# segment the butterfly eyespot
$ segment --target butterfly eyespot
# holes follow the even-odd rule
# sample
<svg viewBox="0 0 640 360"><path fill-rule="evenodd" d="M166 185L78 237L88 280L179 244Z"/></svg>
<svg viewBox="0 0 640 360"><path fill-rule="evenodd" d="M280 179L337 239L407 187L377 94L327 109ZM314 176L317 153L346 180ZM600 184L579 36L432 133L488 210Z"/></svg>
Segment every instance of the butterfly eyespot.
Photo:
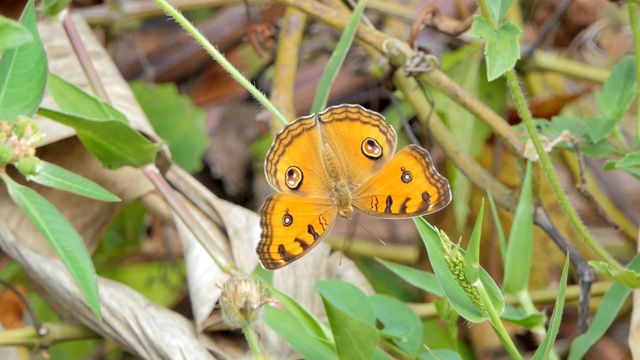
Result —
<svg viewBox="0 0 640 360"><path fill-rule="evenodd" d="M297 189L302 183L303 178L303 174L299 167L294 166L290 166L285 173L285 182L287 186L291 189Z"/></svg>
<svg viewBox="0 0 640 360"><path fill-rule="evenodd" d="M401 177L401 181L405 183L409 183L412 181L413 177L412 173L409 171L407 171L405 167L401 167L402 174Z"/></svg>
<svg viewBox="0 0 640 360"><path fill-rule="evenodd" d="M362 143L362 147L361 147L363 154L367 157L372 159L376 159L379 158L382 154L382 148L378 142L374 139L370 138L366 138Z"/></svg>
<svg viewBox="0 0 640 360"><path fill-rule="evenodd" d="M285 227L292 225L293 221L293 217L289 214L285 214L283 217L282 222Z"/></svg>
<svg viewBox="0 0 640 360"><path fill-rule="evenodd" d="M426 191L422 193L422 197L423 201L428 202L430 201L430 197L431 197L429 193Z"/></svg>

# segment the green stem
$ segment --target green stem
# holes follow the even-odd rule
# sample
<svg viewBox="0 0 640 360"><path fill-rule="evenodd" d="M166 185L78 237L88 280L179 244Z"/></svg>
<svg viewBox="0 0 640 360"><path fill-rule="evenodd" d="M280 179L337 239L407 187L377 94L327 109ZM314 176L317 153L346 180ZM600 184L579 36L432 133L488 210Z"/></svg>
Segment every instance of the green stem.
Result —
<svg viewBox="0 0 640 360"><path fill-rule="evenodd" d="M264 359L254 332L251 328L250 323L247 323L247 324L243 326L243 331L246 339L253 354L255 359L260 360Z"/></svg>
<svg viewBox="0 0 640 360"><path fill-rule="evenodd" d="M234 67L201 33L196 27L183 16L181 12L176 9L164 0L155 0L158 5L170 16L176 20L214 59L239 83L246 89L266 108L284 125L289 124L287 120L260 90L259 90Z"/></svg>
<svg viewBox="0 0 640 360"><path fill-rule="evenodd" d="M635 56L636 66L636 71L637 83L640 87L640 27L638 24L638 11L637 4L630 2L628 4L629 20L632 31L633 40L636 57ZM634 140L635 144L640 144L640 103L637 106L637 119L636 130Z"/></svg>
<svg viewBox="0 0 640 360"><path fill-rule="evenodd" d="M530 137L539 157L540 163L549 182L559 202L561 207L572 225L582 239L597 256L618 271L622 271L624 268L592 238L589 232L570 203L568 198L557 177L550 159L544 150L536 129L534 125L532 116L529 110L525 99L519 84L514 70L510 70L506 74L508 84L514 99L516 107L526 127Z"/></svg>
<svg viewBox="0 0 640 360"><path fill-rule="evenodd" d="M488 316L488 320L503 345L513 360L514 359L523 359L509 335L500 318L493 304L489 295L483 285L481 281L476 281L473 285L477 290L485 309L486 313Z"/></svg>

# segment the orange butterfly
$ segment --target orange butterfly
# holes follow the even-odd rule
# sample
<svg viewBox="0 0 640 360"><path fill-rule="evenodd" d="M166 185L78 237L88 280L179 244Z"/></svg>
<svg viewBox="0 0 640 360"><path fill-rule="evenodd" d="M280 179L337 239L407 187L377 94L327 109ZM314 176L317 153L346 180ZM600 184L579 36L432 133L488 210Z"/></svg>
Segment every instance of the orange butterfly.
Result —
<svg viewBox="0 0 640 360"><path fill-rule="evenodd" d="M448 181L437 172L427 151L416 145L409 145L394 155L397 139L394 129L385 123L383 116L358 105L343 104L329 108L319 114L298 118L277 134L265 160L265 174L270 185L280 193L270 195L265 201L261 210L261 238L257 248L257 253L263 266L270 270L285 266L302 257L323 239L334 224L338 215L347 219L352 216L354 207L364 213L375 217L392 218L409 218L436 212L449 204L451 197Z"/></svg>

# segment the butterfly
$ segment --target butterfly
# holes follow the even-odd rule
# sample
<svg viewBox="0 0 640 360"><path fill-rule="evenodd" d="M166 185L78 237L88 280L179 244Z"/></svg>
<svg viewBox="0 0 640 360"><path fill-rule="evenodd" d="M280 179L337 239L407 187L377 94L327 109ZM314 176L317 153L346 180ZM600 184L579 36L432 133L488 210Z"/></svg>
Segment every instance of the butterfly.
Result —
<svg viewBox="0 0 640 360"><path fill-rule="evenodd" d="M265 159L265 172L268 183L279 192L268 196L261 209L261 237L256 250L263 267L270 270L281 268L304 256L326 236L339 216L350 219L353 214L354 208L368 215L384 218L409 218L436 212L449 204L451 196L448 180L437 172L427 151L416 145L408 145L394 155L397 142L396 133L380 114L357 105L345 104L331 107L316 115L301 117L290 123L277 134Z"/></svg>

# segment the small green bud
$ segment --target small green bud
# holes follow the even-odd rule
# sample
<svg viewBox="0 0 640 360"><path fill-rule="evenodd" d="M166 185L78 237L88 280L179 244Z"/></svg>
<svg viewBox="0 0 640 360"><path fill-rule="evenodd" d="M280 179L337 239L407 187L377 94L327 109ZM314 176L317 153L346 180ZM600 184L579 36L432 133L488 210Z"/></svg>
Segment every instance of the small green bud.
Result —
<svg viewBox="0 0 640 360"><path fill-rule="evenodd" d="M11 149L8 145L4 144L0 144L0 166L3 166L9 163L13 157L13 153Z"/></svg>
<svg viewBox="0 0 640 360"><path fill-rule="evenodd" d="M23 157L18 161L17 168L20 173L26 176L35 175L39 172L42 167L40 158L35 157Z"/></svg>

